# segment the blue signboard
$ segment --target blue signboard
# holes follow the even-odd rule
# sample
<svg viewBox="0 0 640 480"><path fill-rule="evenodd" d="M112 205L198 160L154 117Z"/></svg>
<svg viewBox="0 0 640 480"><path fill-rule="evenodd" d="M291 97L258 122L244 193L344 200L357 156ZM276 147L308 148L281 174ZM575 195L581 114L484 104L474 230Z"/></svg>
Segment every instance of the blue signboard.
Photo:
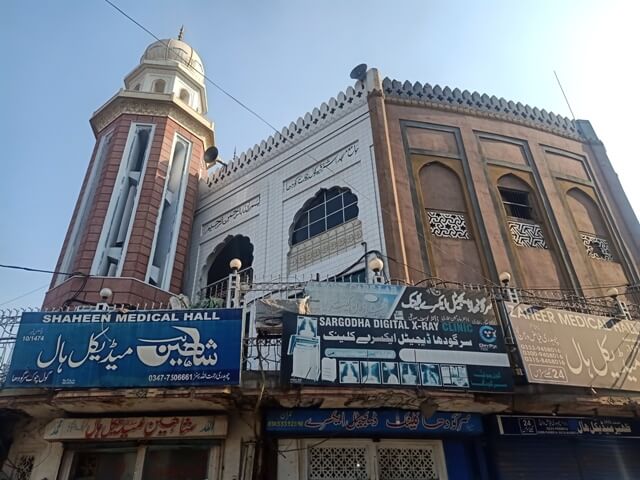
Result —
<svg viewBox="0 0 640 480"><path fill-rule="evenodd" d="M615 436L631 438L640 438L640 421L631 419L600 417L570 417L548 416L510 416L498 415L496 419L500 435L535 436Z"/></svg>
<svg viewBox="0 0 640 480"><path fill-rule="evenodd" d="M44 387L67 388L105 387L143 387L209 385L235 385L239 384L242 328L241 309L215 309L211 310L186 310L111 312L43 312L23 313L5 387Z"/></svg>
<svg viewBox="0 0 640 480"><path fill-rule="evenodd" d="M455 434L460 435L479 435L483 433L482 418L479 414L439 412L425 419L420 412L395 409L272 409L266 413L266 431L273 434L315 436L334 435L351 436L415 436Z"/></svg>

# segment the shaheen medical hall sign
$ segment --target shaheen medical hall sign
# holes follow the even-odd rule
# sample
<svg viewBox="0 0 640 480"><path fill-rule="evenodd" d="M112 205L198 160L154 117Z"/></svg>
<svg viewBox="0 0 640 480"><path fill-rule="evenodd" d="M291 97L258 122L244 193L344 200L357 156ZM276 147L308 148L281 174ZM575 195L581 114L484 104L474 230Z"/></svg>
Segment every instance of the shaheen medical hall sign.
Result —
<svg viewBox="0 0 640 480"><path fill-rule="evenodd" d="M5 387L53 387L57 388L186 386L193 385L235 385L239 384L240 368L242 320L241 309L213 309L209 310L187 310L108 312L29 312L22 315L11 364Z"/></svg>
<svg viewBox="0 0 640 480"><path fill-rule="evenodd" d="M539 383L636 391L640 391L640 358L639 351L640 322L616 318L610 318L548 308L535 307L524 304L507 303L509 317L529 383Z"/></svg>

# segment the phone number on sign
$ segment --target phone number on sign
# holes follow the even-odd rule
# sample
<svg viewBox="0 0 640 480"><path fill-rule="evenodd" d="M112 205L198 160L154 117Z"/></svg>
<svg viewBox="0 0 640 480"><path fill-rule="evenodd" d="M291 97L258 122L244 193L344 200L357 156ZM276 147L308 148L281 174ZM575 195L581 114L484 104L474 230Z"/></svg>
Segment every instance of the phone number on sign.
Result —
<svg viewBox="0 0 640 480"><path fill-rule="evenodd" d="M150 374L148 378L149 383L150 382L175 381L193 381L193 373L181 373L177 374Z"/></svg>

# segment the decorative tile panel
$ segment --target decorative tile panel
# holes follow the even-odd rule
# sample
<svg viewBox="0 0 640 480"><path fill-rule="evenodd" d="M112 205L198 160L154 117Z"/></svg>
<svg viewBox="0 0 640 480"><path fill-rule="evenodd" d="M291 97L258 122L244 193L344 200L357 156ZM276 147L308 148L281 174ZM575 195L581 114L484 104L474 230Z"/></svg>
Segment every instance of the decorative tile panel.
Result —
<svg viewBox="0 0 640 480"><path fill-rule="evenodd" d="M368 478L367 470L368 452L366 447L316 447L308 449L308 480L363 480Z"/></svg>
<svg viewBox="0 0 640 480"><path fill-rule="evenodd" d="M297 271L323 260L337 255L349 249L360 245L363 237L362 228L362 224L360 220L354 219L309 239L292 246L288 254L288 272Z"/></svg>
<svg viewBox="0 0 640 480"><path fill-rule="evenodd" d="M426 479L437 479L439 478L432 448L426 447L421 448L378 448L378 457L379 480L403 480Z"/></svg>
<svg viewBox="0 0 640 480"><path fill-rule="evenodd" d="M431 233L435 236L440 237L456 239L471 239L467 227L465 217L463 214L430 210L427 211Z"/></svg>
<svg viewBox="0 0 640 480"><path fill-rule="evenodd" d="M513 221L509 221L508 224L510 232L515 245L523 247L547 249L548 247L545 240L541 226L537 224Z"/></svg>
<svg viewBox="0 0 640 480"><path fill-rule="evenodd" d="M580 235L587 252L587 253L591 258L608 261L613 261L613 256L611 252L608 240L588 233L581 233Z"/></svg>

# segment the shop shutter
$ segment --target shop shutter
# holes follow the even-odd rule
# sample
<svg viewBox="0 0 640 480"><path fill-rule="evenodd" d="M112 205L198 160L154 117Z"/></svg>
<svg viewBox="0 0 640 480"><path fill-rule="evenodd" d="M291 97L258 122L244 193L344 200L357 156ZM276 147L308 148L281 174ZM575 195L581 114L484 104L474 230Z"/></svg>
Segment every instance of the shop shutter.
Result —
<svg viewBox="0 0 640 480"><path fill-rule="evenodd" d="M581 480L576 457L569 439L550 439L532 438L502 437L495 444L495 455L497 471L496 478L500 480Z"/></svg>
<svg viewBox="0 0 640 480"><path fill-rule="evenodd" d="M600 480L605 479L628 480L635 480L640 479L640 440L634 439L614 439L580 439L577 444L577 454L584 480Z"/></svg>

